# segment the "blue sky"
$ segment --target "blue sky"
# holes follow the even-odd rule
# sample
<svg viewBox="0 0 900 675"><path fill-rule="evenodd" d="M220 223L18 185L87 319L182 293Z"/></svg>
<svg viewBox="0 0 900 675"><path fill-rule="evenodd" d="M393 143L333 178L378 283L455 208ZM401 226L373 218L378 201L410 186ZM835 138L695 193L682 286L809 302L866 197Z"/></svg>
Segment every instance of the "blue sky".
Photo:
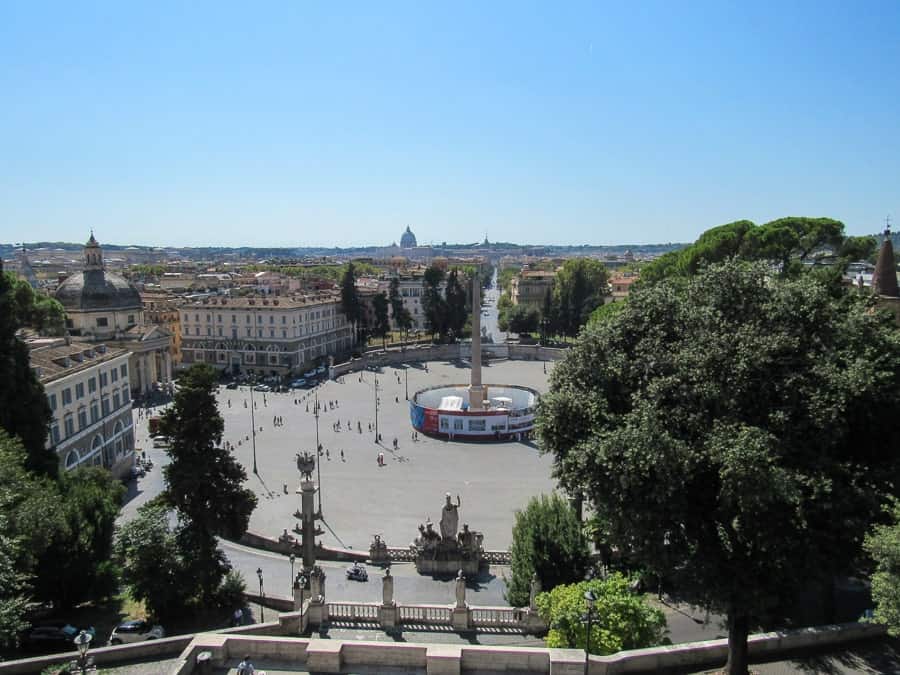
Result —
<svg viewBox="0 0 900 675"><path fill-rule="evenodd" d="M888 212L900 223L900 2L819 2L431 3L25 2L0 2L0 241L84 240L92 226L101 242L181 245L357 245L390 243L409 223L422 242L493 240L564 244L690 241L712 226L744 217L759 222L791 214L840 218L854 235L878 230Z"/></svg>

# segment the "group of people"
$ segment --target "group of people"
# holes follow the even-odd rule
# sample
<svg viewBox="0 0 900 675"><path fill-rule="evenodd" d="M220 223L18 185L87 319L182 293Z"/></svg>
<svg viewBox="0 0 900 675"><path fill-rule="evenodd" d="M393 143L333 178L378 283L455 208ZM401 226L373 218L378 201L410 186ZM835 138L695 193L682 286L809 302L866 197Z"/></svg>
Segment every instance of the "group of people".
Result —
<svg viewBox="0 0 900 675"><path fill-rule="evenodd" d="M277 427L284 426L283 416L274 416L273 419L273 426Z"/></svg>

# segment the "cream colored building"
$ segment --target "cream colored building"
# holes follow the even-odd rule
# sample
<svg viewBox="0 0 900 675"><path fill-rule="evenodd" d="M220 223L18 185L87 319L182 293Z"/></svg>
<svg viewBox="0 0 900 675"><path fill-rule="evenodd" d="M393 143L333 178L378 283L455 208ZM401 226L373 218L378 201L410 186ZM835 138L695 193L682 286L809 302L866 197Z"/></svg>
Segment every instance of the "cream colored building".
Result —
<svg viewBox="0 0 900 675"><path fill-rule="evenodd" d="M119 478L125 476L133 464L134 444L129 358L130 352L103 344L69 342L64 338L38 338L29 342L31 364L44 388L52 413L48 444L57 454L61 468L68 470L84 465L104 466Z"/></svg>
<svg viewBox="0 0 900 675"><path fill-rule="evenodd" d="M523 270L520 274L512 278L510 285L510 297L513 305L523 305L531 309L541 310L548 289L552 288L556 276L556 272L537 270Z"/></svg>
<svg viewBox="0 0 900 675"><path fill-rule="evenodd" d="M232 374L247 373L267 376L297 374L312 365L324 364L329 356L344 356L352 350L354 337L352 328L341 311L339 293L324 292L315 295L283 297L258 296L238 298L212 297L184 305L179 309L182 334L182 363L186 366L195 363L207 363Z"/></svg>
<svg viewBox="0 0 900 675"><path fill-rule="evenodd" d="M158 385L169 382L172 377L171 335L163 327L145 324L142 300L136 288L121 276L105 269L102 250L92 233L84 248L83 271L72 274L60 284L54 295L66 311L66 325L69 335L85 342L99 342L131 352L130 363L132 394L136 396L148 394Z"/></svg>

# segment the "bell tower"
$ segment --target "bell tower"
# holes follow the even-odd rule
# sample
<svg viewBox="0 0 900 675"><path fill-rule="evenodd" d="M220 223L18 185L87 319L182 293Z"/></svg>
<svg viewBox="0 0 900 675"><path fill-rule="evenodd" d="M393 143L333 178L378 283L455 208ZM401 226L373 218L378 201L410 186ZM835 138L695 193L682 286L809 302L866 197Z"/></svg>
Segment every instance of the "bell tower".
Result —
<svg viewBox="0 0 900 675"><path fill-rule="evenodd" d="M90 237L83 250L84 266L84 271L94 271L103 270L103 259L102 250L95 238L92 230Z"/></svg>

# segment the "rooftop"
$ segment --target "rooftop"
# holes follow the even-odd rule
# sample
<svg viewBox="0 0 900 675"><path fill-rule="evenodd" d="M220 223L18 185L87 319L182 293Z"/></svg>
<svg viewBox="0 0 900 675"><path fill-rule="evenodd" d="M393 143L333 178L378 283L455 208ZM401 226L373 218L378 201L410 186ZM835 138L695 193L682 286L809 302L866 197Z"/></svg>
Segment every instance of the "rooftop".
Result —
<svg viewBox="0 0 900 675"><path fill-rule="evenodd" d="M115 348L109 348L104 344L93 344L74 342L66 344L64 337L51 339L44 338L28 341L31 365L37 372L40 381L45 384L127 354L127 350Z"/></svg>
<svg viewBox="0 0 900 675"><path fill-rule="evenodd" d="M325 292L314 295L263 297L259 296L249 297L217 297L209 298L184 304L182 308L217 306L242 309L263 307L289 309L334 303L340 301L339 294Z"/></svg>

